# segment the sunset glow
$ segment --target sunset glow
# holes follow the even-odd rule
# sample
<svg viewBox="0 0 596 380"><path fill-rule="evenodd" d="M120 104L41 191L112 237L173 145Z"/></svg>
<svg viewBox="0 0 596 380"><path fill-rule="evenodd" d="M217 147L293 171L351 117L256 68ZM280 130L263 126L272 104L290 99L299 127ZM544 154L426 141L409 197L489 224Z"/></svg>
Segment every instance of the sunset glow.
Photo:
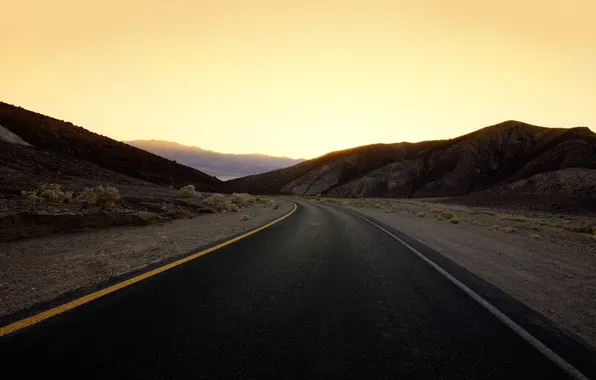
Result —
<svg viewBox="0 0 596 380"><path fill-rule="evenodd" d="M454 137L510 118L542 126L563 127L587 126L596 131L596 3L592 0L524 0L484 1L472 0L380 1L283 0L137 1L23 0L2 5L5 16L0 24L0 100L65 120L119 140L162 139L229 153L259 153L309 159L333 150L380 142L416 141Z"/></svg>

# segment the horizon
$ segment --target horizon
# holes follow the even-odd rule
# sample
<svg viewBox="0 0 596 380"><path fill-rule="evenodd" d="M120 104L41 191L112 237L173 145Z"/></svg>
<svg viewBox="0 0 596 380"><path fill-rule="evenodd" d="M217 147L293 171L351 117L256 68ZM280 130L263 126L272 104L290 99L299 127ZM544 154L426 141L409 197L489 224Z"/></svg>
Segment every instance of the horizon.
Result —
<svg viewBox="0 0 596 380"><path fill-rule="evenodd" d="M377 143L414 142L452 138L511 119L539 126L567 128L596 125L592 104L596 104L596 26L589 17L596 12L596 3L586 0L565 2L528 0L485 4L470 0L457 0L447 5L438 0L414 4L403 1L319 1L285 2L255 1L250 4L237 0L157 3L102 1L88 2L31 0L7 5L10 18L2 27L0 38L6 54L0 64L0 79L4 85L3 100L46 115L62 119L120 141L161 139L225 154L258 154L307 160L334 151Z"/></svg>

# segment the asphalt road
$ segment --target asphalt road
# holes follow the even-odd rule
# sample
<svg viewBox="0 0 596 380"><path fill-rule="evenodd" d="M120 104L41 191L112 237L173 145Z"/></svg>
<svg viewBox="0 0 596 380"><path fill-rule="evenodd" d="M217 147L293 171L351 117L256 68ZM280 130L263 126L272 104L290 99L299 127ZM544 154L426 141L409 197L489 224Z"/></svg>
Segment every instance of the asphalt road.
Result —
<svg viewBox="0 0 596 380"><path fill-rule="evenodd" d="M374 226L347 212L326 206L301 203L297 211L288 218L264 230L214 252L45 321L0 339L0 356L4 375L16 372L18 378L28 378L35 375L108 379L214 379L233 378L300 379L545 379L568 378L561 370L452 283L405 247Z"/></svg>

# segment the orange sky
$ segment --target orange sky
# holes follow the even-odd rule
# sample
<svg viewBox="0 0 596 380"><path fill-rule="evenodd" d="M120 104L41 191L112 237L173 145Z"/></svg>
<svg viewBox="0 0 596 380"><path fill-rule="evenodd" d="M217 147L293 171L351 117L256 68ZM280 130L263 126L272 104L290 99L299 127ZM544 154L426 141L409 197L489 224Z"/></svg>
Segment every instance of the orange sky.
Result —
<svg viewBox="0 0 596 380"><path fill-rule="evenodd" d="M588 126L596 130L596 0L421 0L417 1L345 0L215 0L209 1L101 0L22 0L3 3L0 27L0 100L15 104L74 123L116 139L164 139L223 152L271 154L310 158L333 150L377 142L415 141L452 137L512 118L538 125L564 127Z"/></svg>

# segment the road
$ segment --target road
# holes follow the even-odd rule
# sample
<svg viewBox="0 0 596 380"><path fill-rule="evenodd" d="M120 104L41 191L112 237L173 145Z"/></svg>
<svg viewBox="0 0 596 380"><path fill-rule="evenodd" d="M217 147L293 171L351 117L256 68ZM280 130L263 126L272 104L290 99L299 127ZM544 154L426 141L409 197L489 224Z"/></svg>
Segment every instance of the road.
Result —
<svg viewBox="0 0 596 380"><path fill-rule="evenodd" d="M109 379L218 379L222 378L309 379L459 379L485 378L496 379L545 379L568 378L565 373L451 282L389 235L349 212L327 206L300 202L297 211L286 219L260 232L194 260L0 339L0 354L3 374L17 371L19 379L41 374L65 377Z"/></svg>

